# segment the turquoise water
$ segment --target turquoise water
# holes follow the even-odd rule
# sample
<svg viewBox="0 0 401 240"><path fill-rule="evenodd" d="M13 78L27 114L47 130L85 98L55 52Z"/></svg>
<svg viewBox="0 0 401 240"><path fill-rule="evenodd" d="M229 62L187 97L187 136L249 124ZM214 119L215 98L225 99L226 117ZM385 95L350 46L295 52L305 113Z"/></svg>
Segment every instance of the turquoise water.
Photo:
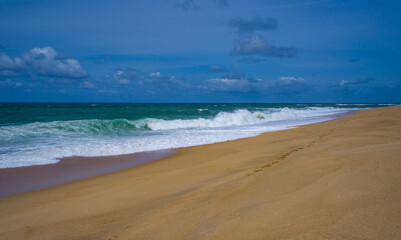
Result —
<svg viewBox="0 0 401 240"><path fill-rule="evenodd" d="M333 119L335 114L344 113L351 110L386 106L392 104L120 104L34 103L0 103L0 168L15 167L55 163L59 158L71 156L95 156L114 155L181 147L205 144L230 140L257 135L264 132L286 129L294 126Z"/></svg>

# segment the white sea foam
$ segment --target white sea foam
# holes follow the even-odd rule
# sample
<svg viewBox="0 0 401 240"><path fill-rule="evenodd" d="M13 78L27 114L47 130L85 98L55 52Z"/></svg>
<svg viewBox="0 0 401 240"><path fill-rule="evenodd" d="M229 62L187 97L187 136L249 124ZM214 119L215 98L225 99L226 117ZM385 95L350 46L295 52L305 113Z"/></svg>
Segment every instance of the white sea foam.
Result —
<svg viewBox="0 0 401 240"><path fill-rule="evenodd" d="M48 164L57 162L59 158L71 156L100 156L126 154L130 153L200 145L254 136L264 132L275 131L289 128L300 125L332 119L333 115L350 109L326 108L314 108L292 109L288 108L272 109L261 109L257 111L250 111L246 109L240 109L233 112L221 112L212 118L180 119L169 120L146 118L138 120L117 119L113 120L84 120L44 122L0 127L0 140L18 144L18 149L12 149L14 144L7 146L0 146L0 168L16 167L33 165ZM18 142L28 138L33 140L20 144Z"/></svg>
<svg viewBox="0 0 401 240"><path fill-rule="evenodd" d="M270 109L263 111L259 111L251 112L245 109L237 110L231 113L229 112L221 112L212 119L199 118L195 119L182 119L168 120L147 118L132 123L138 128L148 128L152 130L165 130L187 128L210 128L234 126L250 125L266 123L267 122L285 120L297 119L320 116L325 116L343 112L344 110L333 108L309 108L301 110L286 108L281 108L279 109Z"/></svg>
<svg viewBox="0 0 401 240"><path fill-rule="evenodd" d="M365 103L338 103L334 105L341 106L354 106L358 107L363 106L376 106L374 105L383 106L390 106L395 105L397 104L389 103L381 104Z"/></svg>

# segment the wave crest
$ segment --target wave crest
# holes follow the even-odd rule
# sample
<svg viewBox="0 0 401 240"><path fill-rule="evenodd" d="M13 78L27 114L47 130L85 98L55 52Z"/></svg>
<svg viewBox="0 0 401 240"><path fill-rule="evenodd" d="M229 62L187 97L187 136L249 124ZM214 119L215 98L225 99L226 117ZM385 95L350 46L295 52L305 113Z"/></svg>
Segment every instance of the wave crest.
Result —
<svg viewBox="0 0 401 240"><path fill-rule="evenodd" d="M94 119L90 120L78 120L64 121L42 122L37 122L28 124L5 126L0 127L0 138L4 139L16 137L32 137L56 135L59 136L69 136L96 135L106 135L121 134L137 128L132 121L125 119L103 120Z"/></svg>
<svg viewBox="0 0 401 240"><path fill-rule="evenodd" d="M217 114L214 118L210 119L203 118L191 119L179 119L171 120L155 119L149 118L137 121L135 124L138 128L148 128L152 130L166 130L188 128L209 128L224 127L246 125L250 125L263 123L268 116L261 112L251 112L247 110L237 110L231 113L229 112L221 112Z"/></svg>
<svg viewBox="0 0 401 240"><path fill-rule="evenodd" d="M302 109L280 108L278 109L267 109L264 111L256 111L252 112L248 110L244 109L237 110L233 112L219 112L214 118L208 119L204 118L190 119L183 119L167 120L151 118L147 118L140 120L134 121L134 125L138 128L146 128L152 130L167 130L189 128L208 128L225 127L261 124L266 122L298 119L303 118L321 116L325 116L338 113L341 109L331 108L310 108Z"/></svg>
<svg viewBox="0 0 401 240"><path fill-rule="evenodd" d="M136 120L121 119L105 120L94 119L88 120L55 121L51 122L38 122L20 125L4 126L0 127L0 139L5 140L17 137L63 136L74 137L93 135L125 135L136 130L155 130L153 131L193 128L212 128L236 126L241 126L261 124L272 121L277 121L297 119L308 117L323 116L337 113L339 109L331 108L309 108L301 109L282 108L278 109L269 109L252 112L246 109L240 109L233 112L221 112L212 118L178 119L168 120L153 118L147 118Z"/></svg>

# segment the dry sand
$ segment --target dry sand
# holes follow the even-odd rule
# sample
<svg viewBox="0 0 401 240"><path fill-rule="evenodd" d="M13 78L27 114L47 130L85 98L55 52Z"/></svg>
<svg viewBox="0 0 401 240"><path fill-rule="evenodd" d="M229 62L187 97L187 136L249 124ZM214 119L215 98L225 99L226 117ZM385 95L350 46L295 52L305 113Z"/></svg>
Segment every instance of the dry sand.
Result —
<svg viewBox="0 0 401 240"><path fill-rule="evenodd" d="M179 149L179 153L173 156L125 170L41 190L0 199L0 239L401 239L401 106L367 110L341 119L299 127L295 129L263 134L257 137L222 143Z"/></svg>

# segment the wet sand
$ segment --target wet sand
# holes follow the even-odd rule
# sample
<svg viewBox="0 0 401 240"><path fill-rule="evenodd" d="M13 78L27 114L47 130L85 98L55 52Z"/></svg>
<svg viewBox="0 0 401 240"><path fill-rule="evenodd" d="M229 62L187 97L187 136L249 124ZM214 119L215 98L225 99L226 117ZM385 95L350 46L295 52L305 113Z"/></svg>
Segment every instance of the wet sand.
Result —
<svg viewBox="0 0 401 240"><path fill-rule="evenodd" d="M175 155L120 171L31 192L7 197L0 199L0 239L401 239L401 106L365 110L344 118L303 126L293 129L263 134L256 137L221 143L178 149Z"/></svg>
<svg viewBox="0 0 401 240"><path fill-rule="evenodd" d="M37 190L70 182L82 179L96 176L121 170L142 164L175 154L173 150L162 150L158 151L146 152L114 156L98 157L70 157L61 159L59 163L53 164L23 167L0 169L0 198L15 194Z"/></svg>

